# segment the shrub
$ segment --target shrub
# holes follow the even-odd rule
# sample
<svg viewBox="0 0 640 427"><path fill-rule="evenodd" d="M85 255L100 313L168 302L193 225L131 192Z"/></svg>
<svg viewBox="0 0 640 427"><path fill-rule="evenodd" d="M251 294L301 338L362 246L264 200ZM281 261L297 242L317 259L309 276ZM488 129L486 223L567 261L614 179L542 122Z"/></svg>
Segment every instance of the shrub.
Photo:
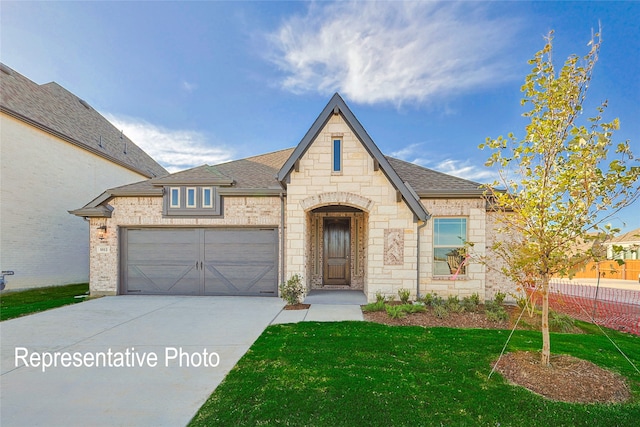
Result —
<svg viewBox="0 0 640 427"><path fill-rule="evenodd" d="M386 311L389 316L393 319L397 319L406 317L406 313L404 310L402 305L397 305L393 306L387 305L386 307Z"/></svg>
<svg viewBox="0 0 640 427"><path fill-rule="evenodd" d="M445 305L439 304L440 305L435 305L433 309L434 315L439 318L445 318L449 315L449 311Z"/></svg>
<svg viewBox="0 0 640 427"><path fill-rule="evenodd" d="M375 295L376 301L378 303L384 303L386 300L386 298L384 294L383 294L379 291L377 291Z"/></svg>
<svg viewBox="0 0 640 427"><path fill-rule="evenodd" d="M469 297L464 297L462 301L462 306L465 312L466 311L470 312L474 312L477 310L479 303L479 297L477 293L476 293Z"/></svg>
<svg viewBox="0 0 640 427"><path fill-rule="evenodd" d="M304 292L304 289L302 283L302 279L299 274L295 274L285 283L280 284L279 288L282 299L286 301L290 305L294 305L300 303L300 300Z"/></svg>
<svg viewBox="0 0 640 427"><path fill-rule="evenodd" d="M549 321L549 325L552 330L566 333L572 331L575 325L574 319L567 315L566 314L558 313L554 311L550 311Z"/></svg>
<svg viewBox="0 0 640 427"><path fill-rule="evenodd" d="M412 314L420 312L424 312L426 311L426 307L424 305L420 304L404 304L397 307L401 307L403 311L409 314Z"/></svg>
<svg viewBox="0 0 640 427"><path fill-rule="evenodd" d="M485 310L485 314L488 320L496 322L507 320L509 317L508 313L506 311L502 306L498 305L494 305L492 310Z"/></svg>
<svg viewBox="0 0 640 427"><path fill-rule="evenodd" d="M495 294L494 298L494 302L499 305L502 305L506 297L506 293L499 291Z"/></svg>
<svg viewBox="0 0 640 427"><path fill-rule="evenodd" d="M410 290L403 288L398 290L398 295L402 304L407 304L409 300L410 294Z"/></svg>
<svg viewBox="0 0 640 427"><path fill-rule="evenodd" d="M385 301L384 299L381 301L377 301L373 303L366 304L362 309L363 311L368 312L374 312L381 311L385 310Z"/></svg>
<svg viewBox="0 0 640 427"><path fill-rule="evenodd" d="M459 297L456 295L452 296L448 296L446 304L447 309L451 312L463 312L464 308L460 303Z"/></svg>
<svg viewBox="0 0 640 427"><path fill-rule="evenodd" d="M478 293L473 293L470 297L471 302L475 304L477 307L480 303L480 298Z"/></svg>

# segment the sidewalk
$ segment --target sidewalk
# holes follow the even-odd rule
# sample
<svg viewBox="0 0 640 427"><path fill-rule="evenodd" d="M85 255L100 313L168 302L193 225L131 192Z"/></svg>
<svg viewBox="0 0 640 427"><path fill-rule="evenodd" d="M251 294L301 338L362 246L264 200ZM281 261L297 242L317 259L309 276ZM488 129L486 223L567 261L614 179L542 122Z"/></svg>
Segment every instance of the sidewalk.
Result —
<svg viewBox="0 0 640 427"><path fill-rule="evenodd" d="M332 322L335 321L364 321L363 316L360 306L366 303L366 298L361 291L311 291L304 300L304 304L312 304L307 310L281 310L277 317L270 324L295 323L305 321Z"/></svg>

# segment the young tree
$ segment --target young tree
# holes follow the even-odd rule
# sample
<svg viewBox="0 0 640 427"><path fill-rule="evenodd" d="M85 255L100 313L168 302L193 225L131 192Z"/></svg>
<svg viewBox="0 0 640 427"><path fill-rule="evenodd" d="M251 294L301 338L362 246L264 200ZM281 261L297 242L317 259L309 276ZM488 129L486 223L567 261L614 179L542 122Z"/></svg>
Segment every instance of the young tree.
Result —
<svg viewBox="0 0 640 427"><path fill-rule="evenodd" d="M504 237L492 247L493 256L500 261L500 270L508 277L518 283L534 282L542 296L542 363L548 366L550 357L549 316L549 279L557 274L566 275L571 273L572 268L590 257L589 250L580 250L576 243L588 240L591 233L600 234L616 231L604 225L615 213L637 200L640 192L637 182L640 175L640 166L630 150L628 141L614 145L612 141L613 132L619 128L619 121L603 122L603 114L607 105L606 100L597 107L597 114L580 124L583 104L600 48L602 38L596 33L588 45L591 51L581 59L575 55L570 56L557 73L552 61L552 32L546 37L545 46L529 62L533 67L521 89L524 94L521 104L531 109L523 115L530 119L524 139L518 140L513 134L495 139L488 138L479 148L493 150L485 165L499 168L499 180L486 187L486 198L495 208L499 231Z"/></svg>

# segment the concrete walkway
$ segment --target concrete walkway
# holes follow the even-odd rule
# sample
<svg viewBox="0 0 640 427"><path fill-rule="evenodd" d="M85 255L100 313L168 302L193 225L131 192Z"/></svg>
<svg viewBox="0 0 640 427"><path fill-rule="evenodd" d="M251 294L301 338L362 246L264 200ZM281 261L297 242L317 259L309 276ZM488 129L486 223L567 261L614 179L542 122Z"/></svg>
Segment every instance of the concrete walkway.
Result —
<svg viewBox="0 0 640 427"><path fill-rule="evenodd" d="M307 310L282 310L271 324L293 323L305 321L332 322L330 321L363 321L363 316L360 305L366 304L366 298L362 291L339 290L331 291L322 290L320 291L312 291L308 294L303 302L311 305Z"/></svg>
<svg viewBox="0 0 640 427"><path fill-rule="evenodd" d="M16 319L0 322L1 353L0 424L4 427L19 426L185 426L215 388L281 310L285 303L279 298L224 297L119 296L101 298ZM59 353L57 366L47 366L55 354ZM101 357L103 365L96 367L96 360Z"/></svg>
<svg viewBox="0 0 640 427"><path fill-rule="evenodd" d="M366 302L363 293L329 292L308 295L309 310L283 311L284 302L280 298L228 297L120 296L101 298L16 319L0 322L0 423L2 427L23 426L185 426L208 397L269 324L314 321L364 320L359 304Z"/></svg>

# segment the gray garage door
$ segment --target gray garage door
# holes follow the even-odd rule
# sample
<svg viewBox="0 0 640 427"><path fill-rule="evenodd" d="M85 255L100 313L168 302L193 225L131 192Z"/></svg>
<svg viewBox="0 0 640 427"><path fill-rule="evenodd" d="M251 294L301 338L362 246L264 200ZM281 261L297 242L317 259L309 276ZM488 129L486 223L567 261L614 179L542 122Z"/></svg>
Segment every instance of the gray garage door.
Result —
<svg viewBox="0 0 640 427"><path fill-rule="evenodd" d="M276 229L237 228L221 229L165 228L135 229L122 229L121 291L126 294L216 295L277 296L277 273L278 245Z"/></svg>

